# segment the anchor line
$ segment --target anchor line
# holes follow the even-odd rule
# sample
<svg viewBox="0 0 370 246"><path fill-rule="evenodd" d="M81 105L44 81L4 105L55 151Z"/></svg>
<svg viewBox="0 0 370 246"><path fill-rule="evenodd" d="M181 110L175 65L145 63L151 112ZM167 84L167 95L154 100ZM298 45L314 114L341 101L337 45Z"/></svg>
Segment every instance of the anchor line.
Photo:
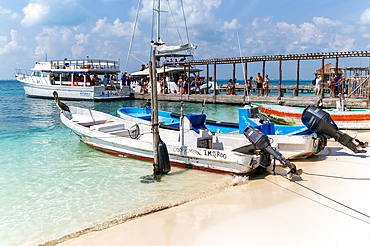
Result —
<svg viewBox="0 0 370 246"><path fill-rule="evenodd" d="M335 176L331 175L319 174L311 173L303 172L304 174L314 176L324 177L333 178L343 179L354 180L370 180L370 178L361 178L349 177Z"/></svg>
<svg viewBox="0 0 370 246"><path fill-rule="evenodd" d="M333 210L346 215L353 218L366 223L370 225L370 222L367 221L349 214L338 209L332 207L316 200L303 195L298 193L283 186L279 184L265 178L265 180L276 185L285 189L293 193L324 206L329 208ZM344 204L329 197L325 195L306 186L296 182L293 182L296 184L312 192L329 200L337 204L355 212L368 218L370 218L370 216ZM281 174L277 173L276 174L290 181L288 178Z"/></svg>

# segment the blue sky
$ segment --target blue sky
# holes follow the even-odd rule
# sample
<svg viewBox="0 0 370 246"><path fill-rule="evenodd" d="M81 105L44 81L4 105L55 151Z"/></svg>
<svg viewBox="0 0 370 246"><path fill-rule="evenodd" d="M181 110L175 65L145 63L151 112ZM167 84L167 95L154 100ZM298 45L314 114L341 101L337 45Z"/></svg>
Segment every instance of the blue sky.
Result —
<svg viewBox="0 0 370 246"><path fill-rule="evenodd" d="M199 47L194 51L195 59L206 59L244 56L339 51L370 50L370 2L365 0L349 1L316 0L306 1L289 0L271 1L256 0L252 1L232 0L183 0L184 8L190 41ZM120 59L122 71L125 67L138 0L91 0L87 1L75 0L22 0L0 1L0 63L0 79L13 79L15 68L28 69L33 67L36 61L44 61L47 53L48 60L63 59L80 59L85 57L107 59ZM149 58L152 29L152 16L153 0L142 0L132 51L134 57L130 57L127 72L133 72L139 69L142 61L147 62ZM162 0L161 4L165 12L162 13L161 37L167 45L175 45L188 42L182 12L180 0ZM301 61L301 79L311 79L315 70L321 65L321 61ZM283 79L296 79L296 62L283 62ZM339 66L369 66L369 58L360 59L341 59ZM226 79L232 77L232 65L217 66L217 78ZM266 71L272 79L278 79L278 62L267 62ZM248 76L254 76L262 70L262 63L249 64ZM242 67L237 65L237 79L243 79ZM239 49L237 33L240 41L241 51ZM326 61L335 64L335 59ZM177 32L175 22L179 28Z"/></svg>

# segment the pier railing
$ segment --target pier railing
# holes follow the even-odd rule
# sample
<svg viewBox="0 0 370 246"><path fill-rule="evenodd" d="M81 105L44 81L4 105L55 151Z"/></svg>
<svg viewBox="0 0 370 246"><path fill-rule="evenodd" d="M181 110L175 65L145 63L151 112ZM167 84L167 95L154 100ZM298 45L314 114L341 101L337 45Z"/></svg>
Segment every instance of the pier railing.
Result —
<svg viewBox="0 0 370 246"><path fill-rule="evenodd" d="M85 59L87 60L54 60L50 61L51 67L53 69L101 69L115 71L119 71L120 67L120 63L119 59L115 61L113 60L90 59L89 59Z"/></svg>

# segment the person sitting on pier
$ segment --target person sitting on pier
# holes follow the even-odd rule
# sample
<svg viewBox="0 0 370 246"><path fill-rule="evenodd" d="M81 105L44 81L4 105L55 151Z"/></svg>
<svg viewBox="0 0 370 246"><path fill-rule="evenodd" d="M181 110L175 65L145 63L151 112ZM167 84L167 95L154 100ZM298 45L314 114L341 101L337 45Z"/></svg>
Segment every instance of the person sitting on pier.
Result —
<svg viewBox="0 0 370 246"><path fill-rule="evenodd" d="M260 74L259 72L255 80L257 85L257 92L258 96L262 95L262 81L263 79L261 75Z"/></svg>
<svg viewBox="0 0 370 246"><path fill-rule="evenodd" d="M234 78L231 84L231 95L236 95L236 83L237 79L235 78Z"/></svg>
<svg viewBox="0 0 370 246"><path fill-rule="evenodd" d="M268 96L269 90L270 78L269 80L268 75L266 75L264 80L263 83L263 94L266 96Z"/></svg>

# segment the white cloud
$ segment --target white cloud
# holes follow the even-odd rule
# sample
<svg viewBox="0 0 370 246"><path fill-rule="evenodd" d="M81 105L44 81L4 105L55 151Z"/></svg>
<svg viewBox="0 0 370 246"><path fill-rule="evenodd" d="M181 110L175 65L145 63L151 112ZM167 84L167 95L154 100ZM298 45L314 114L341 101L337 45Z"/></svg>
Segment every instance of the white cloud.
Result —
<svg viewBox="0 0 370 246"><path fill-rule="evenodd" d="M9 17L10 19L14 19L18 18L18 14L13 12L12 10L4 8L0 6L0 15L10 16Z"/></svg>
<svg viewBox="0 0 370 246"><path fill-rule="evenodd" d="M316 26L321 27L326 27L339 26L343 24L340 21L336 20L331 20L327 18L321 17L315 17L314 16L313 21L316 25Z"/></svg>
<svg viewBox="0 0 370 246"><path fill-rule="evenodd" d="M99 36L106 37L116 36L117 37L127 36L131 36L133 27L133 23L132 22L128 22L122 23L118 17L116 20L112 23L114 24L107 23L107 17L104 17L104 19L100 19L96 22L94 27L92 28L92 32L94 33L98 33Z"/></svg>
<svg viewBox="0 0 370 246"><path fill-rule="evenodd" d="M225 30L231 30L240 28L240 24L239 26L237 18L235 18L230 22L225 21L223 26L222 29Z"/></svg>
<svg viewBox="0 0 370 246"><path fill-rule="evenodd" d="M38 45L35 50L35 55L38 56L48 54L49 57L58 56L58 59L60 58L59 56L64 55L70 48L73 44L73 35L71 31L67 28L54 27L52 28L43 28L42 32L38 34L35 38Z"/></svg>
<svg viewBox="0 0 370 246"><path fill-rule="evenodd" d="M370 23L370 7L368 8L361 14L360 19L360 23L364 25L369 25Z"/></svg>
<svg viewBox="0 0 370 246"><path fill-rule="evenodd" d="M82 44L88 44L88 40L90 36L88 33L87 35L82 33L81 34L77 34L76 33L75 38L77 41L77 45Z"/></svg>
<svg viewBox="0 0 370 246"><path fill-rule="evenodd" d="M0 54L3 55L8 53L13 50L18 49L16 48L22 49L22 47L18 47L17 41L16 41L18 33L17 31L13 30L10 31L11 40L10 42L6 44L2 47L0 47ZM2 35L2 40L6 42L7 38L3 36Z"/></svg>
<svg viewBox="0 0 370 246"><path fill-rule="evenodd" d="M43 5L36 3L30 3L25 7L23 8L23 12L25 15L25 17L21 20L21 24L24 26L31 26L39 24L41 24L46 16L48 15L49 11L49 6Z"/></svg>
<svg viewBox="0 0 370 246"><path fill-rule="evenodd" d="M7 37L5 36L0 36L0 42L7 42Z"/></svg>
<svg viewBox="0 0 370 246"><path fill-rule="evenodd" d="M21 21L21 25L28 27L36 25L50 26L59 25L76 25L82 22L85 18L85 12L80 10L82 9L78 6L78 1L67 0L63 1L55 0L36 0L23 8L24 17Z"/></svg>

